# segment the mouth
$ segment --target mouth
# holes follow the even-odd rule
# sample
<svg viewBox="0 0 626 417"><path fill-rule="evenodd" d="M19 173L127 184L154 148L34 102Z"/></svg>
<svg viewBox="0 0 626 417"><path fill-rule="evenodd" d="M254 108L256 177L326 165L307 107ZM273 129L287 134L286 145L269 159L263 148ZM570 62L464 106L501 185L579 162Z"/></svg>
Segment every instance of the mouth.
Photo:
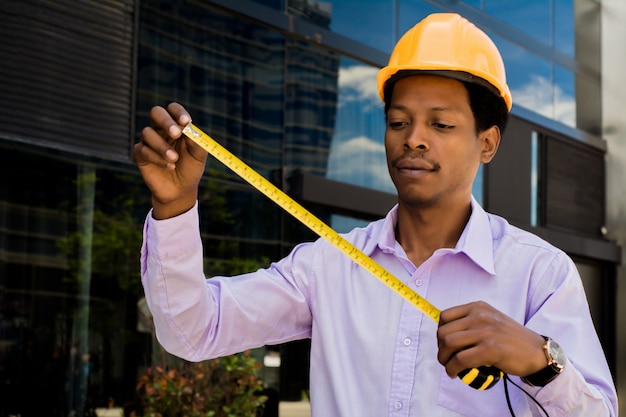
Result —
<svg viewBox="0 0 626 417"><path fill-rule="evenodd" d="M396 169L399 173L407 175L421 175L438 171L440 167L438 164L428 160L421 158L405 157L400 158L393 162L392 166Z"/></svg>

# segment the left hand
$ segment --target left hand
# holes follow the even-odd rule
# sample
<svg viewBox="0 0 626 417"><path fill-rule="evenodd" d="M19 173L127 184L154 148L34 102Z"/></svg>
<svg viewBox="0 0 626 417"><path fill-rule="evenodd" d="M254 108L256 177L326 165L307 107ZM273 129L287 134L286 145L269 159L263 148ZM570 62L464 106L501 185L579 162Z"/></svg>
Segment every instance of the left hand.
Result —
<svg viewBox="0 0 626 417"><path fill-rule="evenodd" d="M493 366L510 375L527 376L547 366L547 361L542 347L545 342L542 336L524 326L485 302L480 301L445 309L441 314L437 336L439 349L438 356L439 362L445 366L447 374L452 378L456 377L458 373L465 369L474 368L485 365Z"/></svg>

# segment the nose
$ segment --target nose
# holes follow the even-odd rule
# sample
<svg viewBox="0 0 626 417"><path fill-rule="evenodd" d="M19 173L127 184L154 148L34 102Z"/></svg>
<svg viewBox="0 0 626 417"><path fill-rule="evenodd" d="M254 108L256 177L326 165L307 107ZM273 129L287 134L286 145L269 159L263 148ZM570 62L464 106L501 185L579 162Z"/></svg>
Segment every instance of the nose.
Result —
<svg viewBox="0 0 626 417"><path fill-rule="evenodd" d="M423 152L428 151L430 148L429 142L426 137L426 129L415 124L411 130L405 138L404 145L405 149L410 150L415 150Z"/></svg>

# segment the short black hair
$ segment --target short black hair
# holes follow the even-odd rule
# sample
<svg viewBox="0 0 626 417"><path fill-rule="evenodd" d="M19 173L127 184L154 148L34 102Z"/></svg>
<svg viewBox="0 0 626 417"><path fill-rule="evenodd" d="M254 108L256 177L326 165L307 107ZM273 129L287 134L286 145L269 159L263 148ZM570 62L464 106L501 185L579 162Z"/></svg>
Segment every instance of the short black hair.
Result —
<svg viewBox="0 0 626 417"><path fill-rule="evenodd" d="M508 124L509 117L509 113L507 105L503 97L494 93L493 88L489 88L481 83L459 80L465 87L468 92L469 100L469 104L474 117L476 128L476 134L496 125L499 129L502 136ZM385 84L383 93L384 97L384 113L386 118L387 116L395 83L400 79L406 76L415 75L433 75L446 76L429 71L427 72L414 71L399 71L390 78ZM451 78L458 79L456 76Z"/></svg>
<svg viewBox="0 0 626 417"><path fill-rule="evenodd" d="M507 105L503 97L495 94L481 85L469 82L463 82L468 92L470 105L475 121L477 134L495 125L499 128L502 137L508 124L509 117L509 113Z"/></svg>

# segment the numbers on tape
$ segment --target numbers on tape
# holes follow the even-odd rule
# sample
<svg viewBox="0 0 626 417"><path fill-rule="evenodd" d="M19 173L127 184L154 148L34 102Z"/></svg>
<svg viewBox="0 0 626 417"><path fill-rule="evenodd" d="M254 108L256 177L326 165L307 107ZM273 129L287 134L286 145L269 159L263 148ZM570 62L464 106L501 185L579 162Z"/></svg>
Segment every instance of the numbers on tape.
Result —
<svg viewBox="0 0 626 417"><path fill-rule="evenodd" d="M184 134L199 145L216 159L235 173L319 236L334 246L356 263L362 267L426 315L438 323L440 318L440 310L417 293L363 252L286 194L192 123L188 123L183 130ZM503 375L497 368L484 366L463 371L460 375L463 382L479 390L487 389L494 385Z"/></svg>

